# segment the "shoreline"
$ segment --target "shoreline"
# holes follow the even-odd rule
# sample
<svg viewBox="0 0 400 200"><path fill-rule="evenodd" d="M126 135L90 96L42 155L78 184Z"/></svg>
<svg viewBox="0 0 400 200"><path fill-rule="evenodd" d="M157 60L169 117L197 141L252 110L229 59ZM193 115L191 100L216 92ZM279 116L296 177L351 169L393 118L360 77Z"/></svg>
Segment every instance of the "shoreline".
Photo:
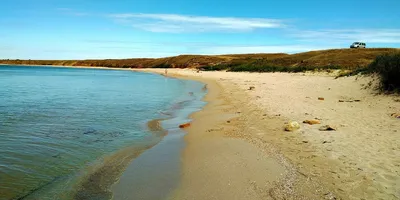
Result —
<svg viewBox="0 0 400 200"><path fill-rule="evenodd" d="M182 177L180 185L167 199L264 199L268 198L278 199L282 198L291 199L317 199L324 196L313 191L323 191L331 193L329 189L324 188L299 174L294 166L279 152L268 144L248 134L243 134L247 129L247 125L239 119L247 114L252 115L253 113L246 111L246 107L238 107L224 92L224 88L214 79L192 75L183 75L170 70L166 76L189 80L201 81L207 85L208 93L203 99L208 103L202 110L191 114L192 124L186 131L185 140L186 145L182 153ZM145 69L139 70L135 69L135 71L164 74L164 69ZM282 119L273 119L271 124L283 123ZM178 69L177 71L184 71L190 73L198 73L189 69ZM269 131L275 131L276 126L272 126ZM231 179L232 175L236 178Z"/></svg>
<svg viewBox="0 0 400 200"><path fill-rule="evenodd" d="M79 189L74 195L74 199L85 199L98 196L109 197L112 199L129 199L130 195L138 197L141 199L158 199L168 195L175 188L162 188L166 185L172 186L173 179L180 177L180 166L174 166L179 165L180 153L183 148L184 143L183 138L183 130L179 129L177 131L172 130L182 123L181 119L176 121L178 116L174 116L170 114L165 114L165 118L156 118L147 122L147 127L150 132L158 138L156 142L140 148L136 147L130 147L122 149L110 156L106 156L100 166L94 166L90 169L90 173L86 174L86 178L78 184ZM188 108L174 105L170 109L182 112ZM163 122L174 120L176 124L164 127ZM164 169L157 169L159 163L153 163L164 159L169 158L160 166ZM163 185L164 182L153 178L159 178L164 179L168 176L168 181ZM159 187L158 194L147 189ZM132 187L141 188L141 190L136 190L135 194L132 193ZM176 159L169 160L172 154L177 154ZM159 171L155 173L147 171L153 169ZM168 173L163 172L166 168L170 169ZM175 180L175 184L179 184L179 180ZM102 68L113 70L116 68ZM166 78L176 78L166 76ZM191 119L188 115L187 120ZM175 103L180 105L181 102ZM98 69L96 66L92 68ZM144 187L147 183L148 187ZM94 181L98 184L93 184Z"/></svg>
<svg viewBox="0 0 400 200"><path fill-rule="evenodd" d="M161 126L162 121L170 119L168 118L157 118L147 122L147 126L149 131L158 139L144 146L138 147L139 146L126 147L115 152L110 155L101 158L102 163L95 164L85 170L85 178L79 181L77 185L76 184L77 189L72 197L75 199L86 199L96 197L106 197L111 198L114 194L109 190L115 183L119 181L121 175L127 168L131 162L141 156L142 154L158 145L159 143L163 141L168 132L168 131ZM97 184L93 184L94 181Z"/></svg>
<svg viewBox="0 0 400 200"><path fill-rule="evenodd" d="M394 133L400 130L398 119L390 117L390 113L400 112L400 97L395 95L376 95L371 86L374 80L370 77L361 77L355 76L336 79L326 74L255 73L198 72L188 69L168 69L168 76L179 78L213 82L221 87L220 94L211 95L213 90L212 86L206 98L209 103L203 110L192 115L193 123L185 137L187 145L182 154L182 179L180 187L171 195L170 199L216 198L223 199L235 196L249 198L248 195L255 194L251 199L280 198L293 199L377 199L375 198L392 199L400 198L400 164L398 147L399 135ZM269 176L266 172L277 166L285 168L285 172L277 181L265 180L257 180L257 176L251 178L251 171L263 166L264 170L257 172L258 176ZM301 121L316 118L321 120L321 125L313 125L301 124L301 130L293 132L284 132L283 127L287 121ZM277 162L264 166L265 162L258 163L247 159L255 154L259 157L255 160L270 157ZM327 124L337 127L337 131L327 132L318 129ZM246 149L240 148L247 144L256 146L258 150L245 153ZM144 71L163 74L165 69L140 69ZM232 190L235 181L242 177L246 177ZM246 144L234 144L236 140L245 141ZM219 142L230 145L217 148ZM247 164L247 168L239 170L241 165ZM255 85L253 91L248 88ZM317 99L325 96L323 101ZM233 175L235 179L228 179ZM214 116L224 116L219 118Z"/></svg>
<svg viewBox="0 0 400 200"><path fill-rule="evenodd" d="M155 124L153 120L148 123L150 130L162 128L164 132L162 140L151 148L146 150L139 156L132 160L121 174L118 179L109 189L113 194L113 199L163 199L176 188L179 183L181 168L180 162L181 156L181 152L185 144L183 140L185 134L184 130L180 129L179 125L190 120L189 115L194 112L201 109L203 106L202 100L204 95L200 83L195 83L195 87L189 86L190 95L198 96L191 100L186 99L174 103L170 109L175 111L167 115L169 116L160 123ZM174 78L174 77L166 77L167 79Z"/></svg>

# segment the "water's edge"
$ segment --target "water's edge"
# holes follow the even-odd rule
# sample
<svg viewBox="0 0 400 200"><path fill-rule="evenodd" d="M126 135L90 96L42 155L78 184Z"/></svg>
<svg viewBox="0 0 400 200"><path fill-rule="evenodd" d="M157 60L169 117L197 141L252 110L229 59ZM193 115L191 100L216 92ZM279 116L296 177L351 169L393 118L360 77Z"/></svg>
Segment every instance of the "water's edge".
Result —
<svg viewBox="0 0 400 200"><path fill-rule="evenodd" d="M39 199L45 196L49 197L47 192L55 189L60 192L55 193L51 192L51 197L58 199L111 199L116 196L113 193L112 187L119 182L128 168L132 166L137 167L138 163L145 163L149 161L149 157L154 156L154 152L158 152L158 156L164 153L172 152L174 159L167 161L170 165L174 161L175 171L176 185L179 180L176 176L180 176L179 170L180 164L180 154L184 144L183 138L184 132L178 128L179 124L190 120L189 115L201 109L205 105L200 105L198 102L203 102L204 93L197 93L193 96L201 96L201 99L192 99L193 102L197 101L196 105L186 105L186 102L178 102L171 108L181 113L176 116L161 113L164 117L151 120L147 122L147 129L156 137L148 137L149 141L139 146L129 146L106 155L88 164L83 168L70 175L57 177L53 180L27 192L26 195L18 197L17 199ZM58 66L36 65L31 66L62 68L83 68L113 70L132 70L130 69L92 67ZM157 166L160 170L166 163L157 163ZM166 193L159 192L166 198L168 194L167 190ZM172 143L176 148L172 150L170 148ZM164 77L168 79L177 79L173 77ZM203 82L193 81L198 83L203 86ZM147 73L145 72L135 72L136 73ZM166 144L170 146L165 148ZM191 91L189 95L193 95Z"/></svg>
<svg viewBox="0 0 400 200"><path fill-rule="evenodd" d="M119 178L111 187L112 195L112 200L129 199L139 199L144 200L149 199L167 199L170 194L177 188L181 178L181 154L185 144L184 137L187 133L183 130L178 128L179 124L191 121L190 115L204 108L206 103L203 99L207 92L204 88L204 83L198 81L194 81L201 84L201 89L200 98L193 101L195 105L180 105L188 102L180 102L173 106L179 113L176 117L172 117L159 121L162 129L168 132L160 142L145 151L131 161ZM186 81L192 81L194 80L185 80L173 77L166 77ZM190 95L197 95L190 92ZM148 122L150 124L155 122Z"/></svg>
<svg viewBox="0 0 400 200"><path fill-rule="evenodd" d="M148 128L153 134L158 136L158 140L153 142L154 143L144 147L131 147L125 148L120 150L114 154L103 159L102 165L97 168L93 167L92 173L87 174L83 181L78 184L78 188L75 193L73 199L111 199L113 195L110 189L112 185L116 183L129 164L136 158L140 156L141 154L159 144L167 133L166 129L162 128L161 123L162 121L168 119L167 118L163 119L158 119L150 120L147 124Z"/></svg>
<svg viewBox="0 0 400 200"><path fill-rule="evenodd" d="M167 117L154 119L147 122L147 128L154 135L158 137L147 146L139 147L135 146L122 149L113 154L102 159L102 161L92 165L89 169L85 169L85 174L83 178L73 191L77 191L73 195L73 199L111 199L115 200L122 199L154 199L167 198L170 193L177 187L180 180L180 169L181 165L180 161L181 151L184 146L183 137L186 133L178 128L179 124L190 121L190 115L195 112L201 109L204 105L198 105L193 108L189 108L183 105L188 102L184 101L175 103L170 109L175 110L176 113L163 113ZM203 99L205 95L204 92L198 100L204 103ZM179 78L165 76L165 78L172 79L177 79ZM203 89L204 84L198 81L193 81L201 84ZM181 114L176 114L183 111L183 119ZM159 160L167 159L160 163ZM182 81L190 81L188 80L178 79ZM141 74L147 72L137 72ZM106 68L112 70L114 68ZM164 76L159 74L156 75Z"/></svg>

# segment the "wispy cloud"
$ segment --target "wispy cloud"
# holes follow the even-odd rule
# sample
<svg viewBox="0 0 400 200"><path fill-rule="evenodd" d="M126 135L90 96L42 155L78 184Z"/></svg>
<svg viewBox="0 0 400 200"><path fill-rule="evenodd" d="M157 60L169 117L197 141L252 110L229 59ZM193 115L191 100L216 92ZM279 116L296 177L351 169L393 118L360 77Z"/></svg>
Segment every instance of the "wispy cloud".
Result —
<svg viewBox="0 0 400 200"><path fill-rule="evenodd" d="M400 29L368 29L364 28L344 29L307 30L297 29L292 28L287 24L288 20L282 19L256 18L221 17L184 15L176 14L160 14L138 13L127 13L123 14L111 14L106 16L126 25L139 29L151 32L172 33L196 33L219 32L250 32L261 29L280 29L281 36L291 40L296 39L292 42L299 43L307 42L318 43L346 43L356 41L364 41L370 43L400 43ZM76 15L87 15L87 13L81 13L65 8L64 11Z"/></svg>
<svg viewBox="0 0 400 200"><path fill-rule="evenodd" d="M371 43L400 43L400 29L357 29L351 30L344 29L340 30L322 30L300 31L296 31L290 35L296 38L307 41L325 41L346 42L359 41L363 41Z"/></svg>
<svg viewBox="0 0 400 200"><path fill-rule="evenodd" d="M154 14L132 13L129 14L118 14L108 15L110 17L139 29L154 32L168 32L172 33L193 32L208 32L231 31L239 32L251 31L258 29L277 28L281 28L285 26L284 21L276 19L254 18L217 17L201 16L195 16L171 14Z"/></svg>

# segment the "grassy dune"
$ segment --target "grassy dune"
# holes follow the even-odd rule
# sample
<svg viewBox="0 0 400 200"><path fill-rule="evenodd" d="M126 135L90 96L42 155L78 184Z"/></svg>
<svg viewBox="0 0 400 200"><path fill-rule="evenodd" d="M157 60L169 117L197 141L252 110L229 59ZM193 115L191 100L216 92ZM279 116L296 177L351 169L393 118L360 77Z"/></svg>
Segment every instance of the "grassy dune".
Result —
<svg viewBox="0 0 400 200"><path fill-rule="evenodd" d="M147 58L129 59L84 60L0 60L0 64L16 64L39 65L53 65L76 66L96 66L105 67L128 68L201 68L205 70L220 70L225 69L233 71L294 71L292 72L319 69L343 69L354 70L368 66L377 56L389 53L400 52L400 49L386 48L369 48L367 49L333 49L329 50L315 51L293 54L276 53L272 54L235 54L211 56L203 55L182 55L171 57L152 59Z"/></svg>

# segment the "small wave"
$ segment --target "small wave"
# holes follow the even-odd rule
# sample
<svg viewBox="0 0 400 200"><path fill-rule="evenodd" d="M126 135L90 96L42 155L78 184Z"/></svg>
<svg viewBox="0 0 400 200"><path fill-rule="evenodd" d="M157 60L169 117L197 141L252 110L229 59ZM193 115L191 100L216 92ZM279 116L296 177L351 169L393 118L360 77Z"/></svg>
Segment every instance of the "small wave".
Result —
<svg viewBox="0 0 400 200"><path fill-rule="evenodd" d="M189 104L191 101L194 101L192 100L183 100L185 101L181 101L174 104L173 105L171 108L171 110L179 110L185 107L185 105Z"/></svg>
<svg viewBox="0 0 400 200"><path fill-rule="evenodd" d="M185 100L174 103L167 111L159 111L159 115L160 114L170 117L173 117L175 112L176 111L182 109L187 105L193 101L195 99L191 99L189 100ZM189 96L194 96L194 93L190 92L189 91Z"/></svg>

